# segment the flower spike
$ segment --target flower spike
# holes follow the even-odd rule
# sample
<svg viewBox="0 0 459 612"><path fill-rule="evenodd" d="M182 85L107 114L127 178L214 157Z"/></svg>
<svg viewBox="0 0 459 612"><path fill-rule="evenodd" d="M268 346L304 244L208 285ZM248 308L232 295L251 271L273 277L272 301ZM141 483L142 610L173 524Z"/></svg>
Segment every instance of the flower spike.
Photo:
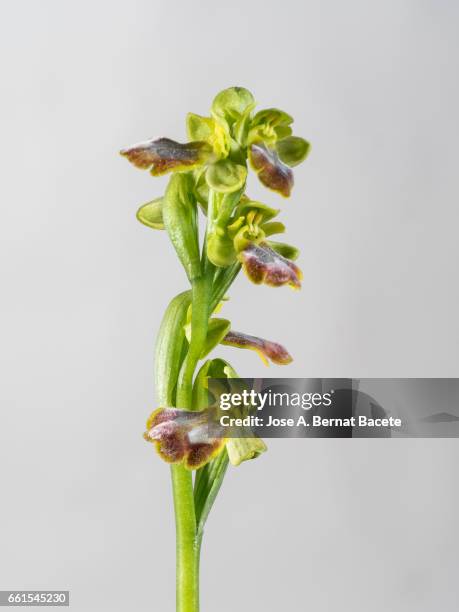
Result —
<svg viewBox="0 0 459 612"><path fill-rule="evenodd" d="M269 366L268 359L278 365L286 365L292 362L292 357L282 345L250 335L231 330L227 334L223 339L222 344L239 348L245 348L253 350L257 353L265 364Z"/></svg>
<svg viewBox="0 0 459 612"><path fill-rule="evenodd" d="M210 159L213 154L212 147L207 143L199 141L182 144L167 138L159 138L161 139L145 141L121 150L120 154L125 157L135 166L140 169L149 169L152 176L158 176L173 171L188 171L203 164Z"/></svg>
<svg viewBox="0 0 459 612"><path fill-rule="evenodd" d="M287 285L295 289L301 288L302 273L298 266L275 251L265 241L258 244L252 243L239 253L238 257L242 264L245 272L249 279L256 284L265 284L276 287Z"/></svg>
<svg viewBox="0 0 459 612"><path fill-rule="evenodd" d="M173 408L159 408L152 413L147 422L147 430L143 435L147 441L155 443L157 451L164 461L175 464L182 463L187 468L191 470L200 468L208 462L222 450L226 442L224 438L212 436L212 426L207 411L194 412Z"/></svg>

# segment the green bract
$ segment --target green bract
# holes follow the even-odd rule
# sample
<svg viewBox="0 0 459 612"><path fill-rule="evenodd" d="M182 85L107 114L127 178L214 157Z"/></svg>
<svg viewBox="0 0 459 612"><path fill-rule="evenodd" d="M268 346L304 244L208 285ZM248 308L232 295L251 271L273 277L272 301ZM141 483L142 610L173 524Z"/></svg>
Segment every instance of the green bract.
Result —
<svg viewBox="0 0 459 612"><path fill-rule="evenodd" d="M266 445L250 431L237 429L234 438L226 431L222 434L211 416L217 414L219 396L243 384L230 364L219 358L204 359L222 344L229 348L253 350L267 363L284 366L293 360L282 344L234 330L229 320L215 316L241 269L253 283L274 287L289 286L297 290L301 287L302 272L293 261L298 257L298 249L286 243L271 241L270 237L287 231L284 223L276 218L280 210L250 198L246 191L249 167L267 188L285 197L290 197L294 183L293 169L305 159L311 147L307 141L292 134L293 118L283 110L272 108L255 111L256 102L250 91L241 87L231 87L218 93L207 116L188 112L186 119L187 143L163 137L144 141L122 150L121 154L137 168L149 171L152 176L170 175L165 194L140 207L136 214L140 222L153 229L165 229L187 276L189 288L170 301L158 333L155 355L155 387L158 404L148 419L144 437L171 466L177 534L177 612L199 612L198 575L200 547L205 523L221 485L229 462L235 466L266 451ZM145 276L152 270L159 300L163 299L161 275L169 267L162 253L146 267ZM244 303L244 308L257 309L254 299ZM204 216L202 224L198 218L201 210ZM199 235L199 226L206 229Z"/></svg>
<svg viewBox="0 0 459 612"><path fill-rule="evenodd" d="M191 182L192 178L190 174L176 174L170 180L163 202L163 213L164 223L173 245L190 281L200 276L201 268L197 226L197 211Z"/></svg>

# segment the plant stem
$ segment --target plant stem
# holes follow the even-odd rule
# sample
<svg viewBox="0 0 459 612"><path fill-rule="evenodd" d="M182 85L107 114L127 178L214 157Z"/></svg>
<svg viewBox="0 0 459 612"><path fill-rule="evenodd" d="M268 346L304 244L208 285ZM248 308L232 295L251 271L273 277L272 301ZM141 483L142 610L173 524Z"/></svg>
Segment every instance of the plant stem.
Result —
<svg viewBox="0 0 459 612"><path fill-rule="evenodd" d="M199 612L199 560L202 535L197 533L193 488L192 473L181 465L172 466L172 480L176 527L176 573L177 612ZM176 407L190 410L192 406L192 389L194 372L198 363L207 334L209 314L210 290L213 270L192 281L192 308L191 335L189 349L181 370L177 386Z"/></svg>
<svg viewBox="0 0 459 612"><path fill-rule="evenodd" d="M199 612L199 544L196 537L196 524L193 492L192 473L181 465L175 465L171 467L176 527L176 612Z"/></svg>
<svg viewBox="0 0 459 612"><path fill-rule="evenodd" d="M189 348L179 376L177 387L177 407L189 410L192 410L192 390L193 376L205 342L207 334L209 318L210 287L212 278L210 272L192 281L192 305L191 336Z"/></svg>

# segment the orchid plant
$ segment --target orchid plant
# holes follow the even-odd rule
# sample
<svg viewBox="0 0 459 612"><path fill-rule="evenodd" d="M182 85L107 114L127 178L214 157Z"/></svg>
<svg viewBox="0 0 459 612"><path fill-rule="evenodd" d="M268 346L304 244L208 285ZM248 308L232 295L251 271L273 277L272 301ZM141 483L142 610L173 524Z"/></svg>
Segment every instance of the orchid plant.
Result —
<svg viewBox="0 0 459 612"><path fill-rule="evenodd" d="M219 93L212 103L210 117L189 113L186 120L189 142L184 144L165 138L145 141L122 150L121 154L135 166L155 176L172 173L165 194L141 207L137 213L138 221L151 228L166 231L188 278L190 288L173 298L164 315L157 338L155 357L155 384L158 406L148 419L144 438L155 446L159 456L171 465L177 544L177 612L197 612L199 608L199 561L204 525L217 495L229 463L235 466L266 451L265 443L257 437L227 439L212 436L206 424L205 411L208 404L208 382L210 378L229 379L237 378L236 372L226 360L206 357L220 344L255 350L264 361L284 365L293 360L287 350L280 344L235 331L228 320L216 316L229 289L242 268L252 282L277 287L286 285L296 289L300 288L302 273L294 262L299 250L288 244L271 240L271 236L285 232L284 224L274 219L280 211L252 199L245 191L248 168L252 168L263 185L285 197L290 196L294 181L292 169L306 158L310 147L308 142L292 134L293 117L275 107L254 112L256 101L246 88L232 87ZM198 226L199 210L206 218L206 229L200 245Z"/></svg>

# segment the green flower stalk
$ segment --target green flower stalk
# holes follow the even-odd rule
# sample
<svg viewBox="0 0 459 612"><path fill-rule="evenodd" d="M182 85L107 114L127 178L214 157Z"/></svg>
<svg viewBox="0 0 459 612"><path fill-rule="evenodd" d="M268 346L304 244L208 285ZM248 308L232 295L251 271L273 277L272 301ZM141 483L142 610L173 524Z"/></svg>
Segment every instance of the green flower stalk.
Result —
<svg viewBox="0 0 459 612"><path fill-rule="evenodd" d="M293 117L282 111L272 108L255 112L256 103L250 91L240 87L232 87L219 93L212 102L210 117L189 113L187 117L188 143L182 143L166 138L145 141L122 150L121 154L138 168L147 170L154 176L172 173L165 194L143 205L137 212L138 220L149 228L166 231L187 276L189 288L172 299L164 315L157 338L155 357L155 384L158 406L148 419L144 438L154 445L160 457L171 465L176 528L177 574L177 612L197 612L199 608L199 559L204 526L221 485L229 463L235 466L257 457L267 449L264 442L257 437L226 439L210 428L207 419L209 378L220 379L222 385L238 377L231 365L220 358L206 358L219 344L256 351L266 364L286 365L293 359L283 345L233 330L231 322L216 316L232 284L242 268L252 282L277 287L285 285L298 289L301 285L302 273L294 262L299 251L291 245L271 240L271 236L285 232L285 224L273 220L280 211L250 198L245 189L249 167L254 171L263 185L285 197L290 197L294 182L292 169L306 158L310 147L307 141L292 134ZM198 215L206 218L206 232L200 241Z"/></svg>

